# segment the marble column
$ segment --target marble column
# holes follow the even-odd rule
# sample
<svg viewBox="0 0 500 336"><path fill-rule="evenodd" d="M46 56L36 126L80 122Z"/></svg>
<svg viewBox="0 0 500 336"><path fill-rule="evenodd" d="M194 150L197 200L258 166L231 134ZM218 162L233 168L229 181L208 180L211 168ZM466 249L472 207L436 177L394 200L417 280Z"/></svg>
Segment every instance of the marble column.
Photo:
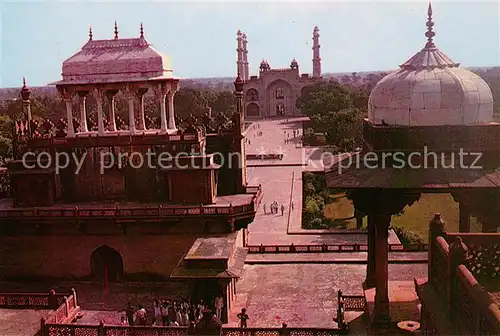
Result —
<svg viewBox="0 0 500 336"><path fill-rule="evenodd" d="M102 90L98 88L95 91L94 95L96 102L97 107L98 127L98 135L103 136L105 133L104 125L103 112L103 101Z"/></svg>
<svg viewBox="0 0 500 336"><path fill-rule="evenodd" d="M73 99L72 94L70 98L68 94L64 99L66 105L67 121L67 137L75 137L74 127L73 122Z"/></svg>
<svg viewBox="0 0 500 336"><path fill-rule="evenodd" d="M79 91L78 93L79 97L80 119L80 132L88 132L87 120L86 111L86 98L88 94L88 91Z"/></svg>
<svg viewBox="0 0 500 336"><path fill-rule="evenodd" d="M142 89L142 88L137 91L137 98L138 108L137 106L138 122L137 129L145 131L146 129L145 121L144 100L144 95L147 91L147 89Z"/></svg>
<svg viewBox="0 0 500 336"><path fill-rule="evenodd" d="M171 130L175 130L176 128L175 122L174 105L174 96L176 91L172 90L171 89L167 95L168 107L168 129Z"/></svg>
<svg viewBox="0 0 500 336"><path fill-rule="evenodd" d="M134 108L134 103L135 95L134 93L129 91L127 95L128 100L129 114L129 131L131 135L135 135L136 131L135 123Z"/></svg>
<svg viewBox="0 0 500 336"><path fill-rule="evenodd" d="M366 288L372 288L375 286L376 274L376 265L375 250L376 228L376 222L372 215L368 214L368 246L366 276L365 282L364 284Z"/></svg>
<svg viewBox="0 0 500 336"><path fill-rule="evenodd" d="M109 123L108 130L113 132L116 131L115 110L115 100L114 100L116 93L117 95L118 90L108 90L107 89L106 94L108 101L109 108L108 113L108 121Z"/></svg>
<svg viewBox="0 0 500 336"><path fill-rule="evenodd" d="M159 101L160 107L160 133L163 134L167 133L167 118L166 101L165 103L167 93L168 91L166 88L165 84L160 84L154 89L156 99Z"/></svg>
<svg viewBox="0 0 500 336"><path fill-rule="evenodd" d="M391 320L389 308L388 273L388 228L390 224L391 216L390 214L376 213L374 217L376 218L375 223L376 230L375 247L376 269L376 285L375 302L373 324L379 327L387 327Z"/></svg>
<svg viewBox="0 0 500 336"><path fill-rule="evenodd" d="M463 203L459 203L459 232L470 232L470 224L471 226L470 217L470 210L467 205Z"/></svg>

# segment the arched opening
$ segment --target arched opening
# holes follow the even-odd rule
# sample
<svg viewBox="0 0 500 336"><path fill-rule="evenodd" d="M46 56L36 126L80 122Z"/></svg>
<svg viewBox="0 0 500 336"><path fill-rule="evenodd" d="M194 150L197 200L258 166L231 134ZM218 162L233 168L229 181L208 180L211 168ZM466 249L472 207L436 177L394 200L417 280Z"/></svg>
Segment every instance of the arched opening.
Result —
<svg viewBox="0 0 500 336"><path fill-rule="evenodd" d="M258 117L259 115L259 107L256 103L252 103L248 105L246 110L247 112L247 116L254 117Z"/></svg>
<svg viewBox="0 0 500 336"><path fill-rule="evenodd" d="M90 259L91 275L101 280L105 280L107 277L107 281L114 282L123 280L124 274L123 261L119 252L112 248L106 245L103 245L92 252Z"/></svg>
<svg viewBox="0 0 500 336"><path fill-rule="evenodd" d="M249 101L258 101L259 99L259 94L257 90L252 88L253 89L249 89L246 94L246 100Z"/></svg>

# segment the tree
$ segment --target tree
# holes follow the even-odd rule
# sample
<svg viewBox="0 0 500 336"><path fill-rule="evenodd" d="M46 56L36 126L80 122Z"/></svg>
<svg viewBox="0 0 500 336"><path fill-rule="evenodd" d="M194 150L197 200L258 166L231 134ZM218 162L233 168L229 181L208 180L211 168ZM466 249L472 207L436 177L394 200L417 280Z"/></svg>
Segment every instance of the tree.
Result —
<svg viewBox="0 0 500 336"><path fill-rule="evenodd" d="M226 90L224 90L216 93L216 97L212 105L211 106L215 113L224 113L228 115L232 114L235 110L236 104L236 98L233 92Z"/></svg>
<svg viewBox="0 0 500 336"><path fill-rule="evenodd" d="M180 89L176 94L174 98L174 104L175 112L176 116L183 118L187 117L191 114L195 116L202 116L206 111L207 107L212 107L216 99L216 95L213 90L201 89L196 89L189 88L185 89Z"/></svg>
<svg viewBox="0 0 500 336"><path fill-rule="evenodd" d="M351 151L359 147L361 142L362 122L362 118L366 111L368 99L368 94L365 90L347 86L337 83L329 83L327 84L318 84L310 87L303 91L296 104L299 109L311 119L315 132L319 132L324 133L327 143L337 148L340 152Z"/></svg>

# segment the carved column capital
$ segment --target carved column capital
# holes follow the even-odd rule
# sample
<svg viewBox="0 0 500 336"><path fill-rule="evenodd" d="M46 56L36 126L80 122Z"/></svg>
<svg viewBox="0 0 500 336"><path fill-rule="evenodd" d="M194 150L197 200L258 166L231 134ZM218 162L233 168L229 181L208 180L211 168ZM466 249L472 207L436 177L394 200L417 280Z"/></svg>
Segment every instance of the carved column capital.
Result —
<svg viewBox="0 0 500 336"><path fill-rule="evenodd" d="M97 102L98 100L102 102L102 101L104 97L105 90L100 86L96 86L92 91L92 95Z"/></svg>
<svg viewBox="0 0 500 336"><path fill-rule="evenodd" d="M59 91L62 97L65 101L72 101L72 100L74 96L74 91L66 87L61 87L63 88L59 88Z"/></svg>
<svg viewBox="0 0 500 336"><path fill-rule="evenodd" d="M105 91L105 95L110 102L115 96L118 92L120 90L113 89L115 90L107 90Z"/></svg>
<svg viewBox="0 0 500 336"><path fill-rule="evenodd" d="M126 86L122 91L124 94L127 100L136 100L137 98L138 91L136 87L130 84Z"/></svg>
<svg viewBox="0 0 500 336"><path fill-rule="evenodd" d="M153 91L156 97L160 99L164 99L168 92L169 92L169 88L167 84L165 83L159 83L159 84L153 87Z"/></svg>

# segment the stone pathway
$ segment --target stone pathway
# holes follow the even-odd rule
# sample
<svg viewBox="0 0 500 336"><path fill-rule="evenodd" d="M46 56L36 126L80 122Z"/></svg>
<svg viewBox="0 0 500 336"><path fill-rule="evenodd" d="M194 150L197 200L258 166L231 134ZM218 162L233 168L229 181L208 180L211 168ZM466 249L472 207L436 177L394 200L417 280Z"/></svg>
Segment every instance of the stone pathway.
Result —
<svg viewBox="0 0 500 336"><path fill-rule="evenodd" d="M237 326L238 321L236 315L242 308L246 308L250 318L248 327L278 327L285 322L291 327L313 327L334 328L337 324L333 321L337 308L337 290L340 289L346 294L363 295L362 283L366 274L366 265L330 264L282 264L280 265L246 265L243 276L238 282L237 287L238 295L230 310L228 326ZM390 264L389 269L389 281L411 281L416 277L425 277L427 273L427 264L399 265Z"/></svg>
<svg viewBox="0 0 500 336"><path fill-rule="evenodd" d="M367 244L367 233L333 234L327 230L316 230L312 231L301 229L302 199L302 172L307 171L324 171L322 157L323 149L311 147L300 147L299 138L302 134L302 122L308 118L298 118L287 121L271 120L255 122L246 135L251 143L246 145L246 154L284 154L283 160L247 160L247 180L250 185L256 185L261 184L263 189L263 199L254 220L249 226L249 245L288 245L337 244ZM270 204L274 201L285 206L284 216L280 211L276 214L270 214ZM288 144L283 143L287 132L292 135L294 129L300 129L298 138L290 140ZM389 243L396 244L400 242L394 235L390 235ZM257 136L257 132L263 132L263 136Z"/></svg>
<svg viewBox="0 0 500 336"><path fill-rule="evenodd" d="M367 252L345 252L337 253L331 252L329 253L301 253L265 254L248 254L245 263L248 264L271 264L286 263L290 264L295 263L358 263L364 264L367 260ZM428 257L428 252L393 252L389 254L389 263L427 263Z"/></svg>

